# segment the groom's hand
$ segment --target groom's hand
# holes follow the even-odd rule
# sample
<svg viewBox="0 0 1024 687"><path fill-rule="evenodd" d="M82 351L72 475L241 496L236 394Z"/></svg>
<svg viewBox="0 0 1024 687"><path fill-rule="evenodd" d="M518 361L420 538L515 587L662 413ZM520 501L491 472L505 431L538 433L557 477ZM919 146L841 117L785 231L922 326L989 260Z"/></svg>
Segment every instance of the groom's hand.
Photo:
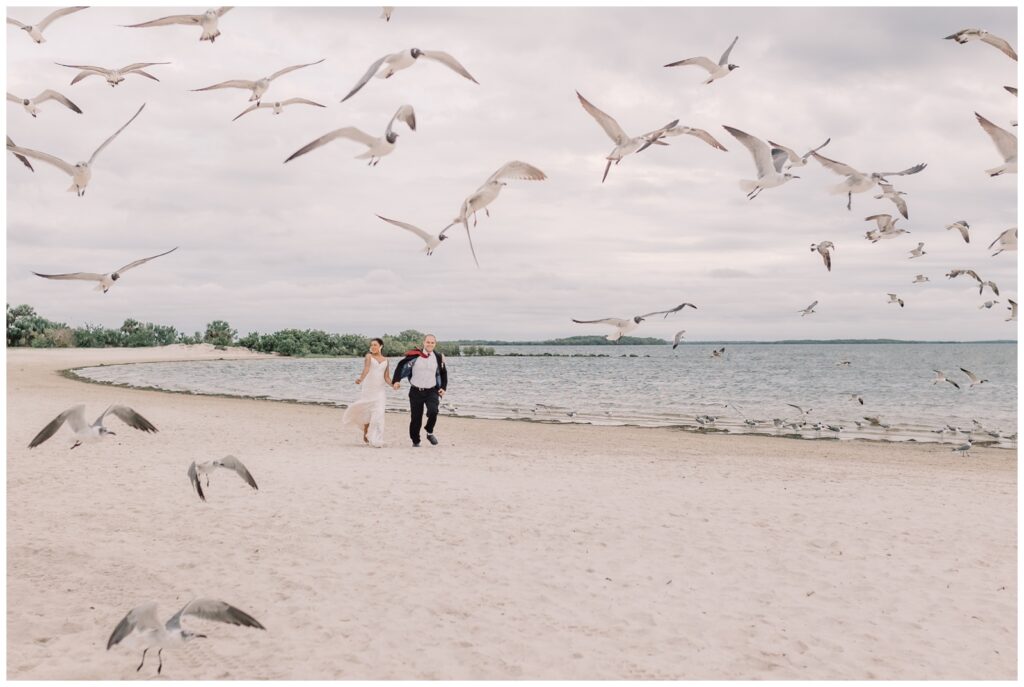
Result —
<svg viewBox="0 0 1024 687"><path fill-rule="evenodd" d="M443 397L445 393L445 390L443 389L439 389L439 397Z"/></svg>
<svg viewBox="0 0 1024 687"><path fill-rule="evenodd" d="M400 383L398 382L394 382L393 385L392 385L395 390L399 390L400 388Z"/></svg>

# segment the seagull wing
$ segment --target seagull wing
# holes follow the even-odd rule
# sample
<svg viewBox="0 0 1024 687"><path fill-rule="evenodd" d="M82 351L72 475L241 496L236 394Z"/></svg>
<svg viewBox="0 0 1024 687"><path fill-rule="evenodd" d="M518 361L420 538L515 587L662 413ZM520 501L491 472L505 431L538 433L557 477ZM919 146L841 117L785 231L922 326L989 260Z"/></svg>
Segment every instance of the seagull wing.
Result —
<svg viewBox="0 0 1024 687"><path fill-rule="evenodd" d="M908 208L905 200L899 195L893 195L892 199L903 217L909 220ZM966 241L970 242L966 235L966 230L962 230L961 233L963 233Z"/></svg>
<svg viewBox="0 0 1024 687"><path fill-rule="evenodd" d="M966 369L961 367L960 369L969 379L973 383L977 383L979 379L975 374L970 371Z"/></svg>
<svg viewBox="0 0 1024 687"><path fill-rule="evenodd" d="M87 6L76 6L74 7L61 8L53 12L48 15L35 26L41 33L50 24L57 19L88 8Z"/></svg>
<svg viewBox="0 0 1024 687"><path fill-rule="evenodd" d="M66 97L59 93L50 89L46 89L37 95L33 100L37 104L50 100L54 100L65 106L75 112L81 114L81 110L76 104ZM10 100L10 94L8 94L8 100Z"/></svg>
<svg viewBox="0 0 1024 687"><path fill-rule="evenodd" d="M311 100L299 97L295 97L280 102L281 106L285 106L293 104L305 104L323 108L327 106L318 103Z"/></svg>
<svg viewBox="0 0 1024 687"><path fill-rule="evenodd" d="M722 55L718 63L719 66L724 66L728 64L729 56L733 48L738 40L738 36L734 38L734 39L730 45Z"/></svg>
<svg viewBox="0 0 1024 687"><path fill-rule="evenodd" d="M20 155L46 162L57 167L70 175L74 176L75 167L55 156L35 150L14 146L8 143L7 149L16 155Z"/></svg>
<svg viewBox="0 0 1024 687"><path fill-rule="evenodd" d="M299 149L285 160L285 163L295 158L305 154L339 138L347 138L363 144L370 147L377 139L370 135L355 127L344 127L339 129L332 131L322 136Z"/></svg>
<svg viewBox="0 0 1024 687"><path fill-rule="evenodd" d="M7 101L11 102L15 102L21 104L23 101L23 99L7 91Z"/></svg>
<svg viewBox="0 0 1024 687"><path fill-rule="evenodd" d="M218 17L221 17L233 8L233 6L222 6L215 10Z"/></svg>
<svg viewBox="0 0 1024 687"><path fill-rule="evenodd" d="M799 406L794 404L787 403L787 405L796 409L803 415L806 414L804 410Z"/></svg>
<svg viewBox="0 0 1024 687"><path fill-rule="evenodd" d="M223 467L233 470L241 478L250 486L254 489L258 490L257 484L253 477L242 462L231 454L223 458L219 461Z"/></svg>
<svg viewBox="0 0 1024 687"><path fill-rule="evenodd" d="M884 177L893 176L910 175L918 173L928 166L926 163L920 163L901 171L895 172L877 172L875 176Z"/></svg>
<svg viewBox="0 0 1024 687"><path fill-rule="evenodd" d="M159 630L162 624L157 614L157 603L151 602L136 607L127 613L115 628L108 640L107 650L116 645L137 629L144 630Z"/></svg>
<svg viewBox="0 0 1024 687"><path fill-rule="evenodd" d="M91 165L101 151L108 145L128 126L137 118L145 106L145 102L134 115L121 127L98 147L91 156L88 162Z"/></svg>
<svg viewBox="0 0 1024 687"><path fill-rule="evenodd" d="M787 147L769 140L768 143L773 149L777 149L783 151L791 163L796 163L801 160L801 156L796 153L793 149Z"/></svg>
<svg viewBox="0 0 1024 687"><path fill-rule="evenodd" d="M817 301L812 302L808 307L807 310L811 310L817 305L819 301L815 300Z"/></svg>
<svg viewBox="0 0 1024 687"><path fill-rule="evenodd" d="M416 235L426 242L428 242L434 238L431 234L413 225L406 223L394 220L378 215L377 215L380 219L393 225L404 229Z"/></svg>
<svg viewBox="0 0 1024 687"><path fill-rule="evenodd" d="M168 251L152 256L134 261L122 267L115 272L119 274L133 268L141 265L151 260L168 254L178 249L178 246Z"/></svg>
<svg viewBox="0 0 1024 687"><path fill-rule="evenodd" d="M31 164L25 156L13 151L12 149L17 147L11 138L7 135L7 147L10 152L29 169L34 172L34 169Z"/></svg>
<svg viewBox="0 0 1024 687"><path fill-rule="evenodd" d="M146 432L157 432L158 430L155 426L138 413L128 406L120 405L111 405L101 414L93 424L93 426L101 425L103 420L108 414L112 414L124 422L131 427Z"/></svg>
<svg viewBox="0 0 1024 687"><path fill-rule="evenodd" d="M119 70L123 73L125 73L143 69L147 67L159 65L163 65L170 64L170 62L159 62L155 63L133 63L124 67Z"/></svg>
<svg viewBox="0 0 1024 687"><path fill-rule="evenodd" d="M729 126L723 126L727 131L749 150L753 157L759 178L770 175L777 167L771 151L767 143L747 133ZM779 149L775 149L780 151L779 160L785 161L785 153Z"/></svg>
<svg viewBox="0 0 1024 687"><path fill-rule="evenodd" d="M190 481L193 487L196 491L200 499L205 502L206 500L198 475L195 461L193 461L189 467L187 473Z"/></svg>
<svg viewBox="0 0 1024 687"><path fill-rule="evenodd" d="M416 131L415 111L411 105L406 104L399 108L390 120L386 129L386 135L391 133L393 124L396 120L401 121L407 125L411 130Z"/></svg>
<svg viewBox="0 0 1024 687"><path fill-rule="evenodd" d="M519 161L510 161L497 170L495 173L490 176L485 184L506 179L537 180L545 180L547 177L541 170L527 163Z"/></svg>
<svg viewBox="0 0 1024 687"><path fill-rule="evenodd" d="M94 273L88 273L82 272L58 274L44 274L33 272L36 276L50 279L67 280L101 281L105 275Z"/></svg>
<svg viewBox="0 0 1024 687"><path fill-rule="evenodd" d="M621 127L616 120L592 104L577 91L577 96L583 107L597 122L617 145L622 145L631 139Z"/></svg>
<svg viewBox="0 0 1024 687"><path fill-rule="evenodd" d="M997 126L979 114L975 113L976 118L981 126L991 138L1000 154L1005 160L1009 160L1017 155L1017 137L1013 134Z"/></svg>
<svg viewBox="0 0 1024 687"><path fill-rule="evenodd" d="M686 330L681 330L674 335L673 344L673 349L677 347L684 334Z"/></svg>
<svg viewBox="0 0 1024 687"><path fill-rule="evenodd" d="M282 69L272 74L268 79L271 81L290 72L306 67L315 65L323 62L324 58L315 62L290 66Z"/></svg>
<svg viewBox="0 0 1024 687"><path fill-rule="evenodd" d="M133 25L127 25L126 28L136 28L160 26L179 24L186 25L197 25L201 23L202 15L173 15Z"/></svg>
<svg viewBox="0 0 1024 687"><path fill-rule="evenodd" d="M370 80L387 58L392 55L385 55L374 62L351 90L340 102L344 102L354 95Z"/></svg>
<svg viewBox="0 0 1024 687"><path fill-rule="evenodd" d="M572 321L576 323L595 323L606 324L618 328L627 327L631 320L620 319L616 318L603 318L605 319L591 320L587 321L574 319Z"/></svg>
<svg viewBox="0 0 1024 687"><path fill-rule="evenodd" d="M703 141L714 148L724 151L728 150L708 132L702 129L689 127L683 127L681 133L694 136Z"/></svg>
<svg viewBox="0 0 1024 687"><path fill-rule="evenodd" d="M206 598L204 599L196 599L188 603L165 624L168 629L180 625L180 618L187 615L234 625L251 627L265 630L265 627L249 614L220 600Z"/></svg>
<svg viewBox="0 0 1024 687"><path fill-rule="evenodd" d="M440 62L465 78L477 83L476 79L451 55L444 51L420 50L420 56Z"/></svg>
<svg viewBox="0 0 1024 687"><path fill-rule="evenodd" d="M815 152L812 152L812 156L825 167L838 174L845 176L850 176L860 174L857 170L846 164L827 158Z"/></svg>
<svg viewBox="0 0 1024 687"><path fill-rule="evenodd" d="M1005 87L1003 88L1016 97L1018 96L1018 90L1016 87L1008 86L1003 86Z"/></svg>
<svg viewBox="0 0 1024 687"><path fill-rule="evenodd" d="M1015 61L1019 60L1017 54L1006 40L989 33L985 35L980 40L995 47Z"/></svg>
<svg viewBox="0 0 1024 687"><path fill-rule="evenodd" d="M667 64L663 67L686 66L698 66L710 73L716 70L718 66L708 58L703 56L697 57L689 58Z"/></svg>
<svg viewBox="0 0 1024 687"><path fill-rule="evenodd" d="M7 17L6 21L8 25L13 25L21 29L29 28L27 25L17 20L10 17Z"/></svg>
<svg viewBox="0 0 1024 687"><path fill-rule="evenodd" d="M28 446L30 449L36 447L50 438L54 435L66 420L73 431L78 432L86 427L84 416L85 404L77 404L61 413L49 423L33 438Z"/></svg>
<svg viewBox="0 0 1024 687"><path fill-rule="evenodd" d="M255 81L243 80L229 80L198 89L193 89L193 92L205 91L226 88L236 88L249 90L253 90L256 85Z"/></svg>
<svg viewBox="0 0 1024 687"><path fill-rule="evenodd" d="M269 108L274 106L268 103L255 103L244 110L238 115L234 117L232 121L236 121L237 119L250 112L257 109L262 108Z"/></svg>

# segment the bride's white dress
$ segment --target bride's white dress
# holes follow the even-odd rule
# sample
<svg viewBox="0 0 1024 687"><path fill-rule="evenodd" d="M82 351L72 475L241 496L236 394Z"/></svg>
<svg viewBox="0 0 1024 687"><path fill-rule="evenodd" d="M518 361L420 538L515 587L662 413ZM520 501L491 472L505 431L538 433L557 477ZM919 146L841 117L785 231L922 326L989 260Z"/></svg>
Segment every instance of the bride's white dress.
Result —
<svg viewBox="0 0 1024 687"><path fill-rule="evenodd" d="M370 358L371 367L361 386L359 398L346 409L342 421L343 425L351 425L361 431L364 425L369 425L367 435L370 445L381 448L384 444L385 407L387 386L385 376L389 361L385 358L382 363Z"/></svg>

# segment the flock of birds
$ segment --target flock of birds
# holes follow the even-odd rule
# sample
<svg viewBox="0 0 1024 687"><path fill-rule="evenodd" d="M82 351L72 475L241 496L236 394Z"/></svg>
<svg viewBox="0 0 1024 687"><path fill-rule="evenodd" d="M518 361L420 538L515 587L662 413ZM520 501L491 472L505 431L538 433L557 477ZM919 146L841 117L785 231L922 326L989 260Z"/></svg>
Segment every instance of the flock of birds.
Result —
<svg viewBox="0 0 1024 687"><path fill-rule="evenodd" d="M748 151L754 163L754 178L741 180L740 187L750 200L800 177L791 172L814 161L843 179L831 192L847 196L847 209L852 209L852 195L880 189L874 198L890 200L904 220L910 218L904 192L897 190L889 179L918 174L927 167L923 162L899 171L864 172L819 153L831 139L803 153L727 125L722 128ZM182 618L190 616L264 630L254 617L220 600L196 598L167 620L161 622L154 602L130 610L111 633L107 649L129 640L144 648L138 670L142 669L148 649L158 648L158 674L162 668L162 649L202 636L182 627ZM427 256L439 248L452 227L462 225L474 260L479 267L470 229L481 211L489 217L489 208L511 180L542 181L548 177L534 165L515 159L503 165L463 199L453 220L436 235L410 223L377 215L382 221L415 235L424 243ZM612 166L652 148L668 145L667 138L683 135L691 136L719 151L728 149L707 130L680 124L678 118L638 136L630 136L617 121L577 91L580 106L601 128L615 145L604 159L603 184ZM288 163L336 141L345 139L363 147L357 157L374 166L396 149L399 123L415 133L416 113L407 103L390 116L379 137L351 125L329 131L296 150L283 161ZM112 404L90 425L85 418L85 406L80 404L62 411L33 438L28 448L39 447L67 423L72 433L72 448L116 434L103 424L110 415L143 432L156 432L157 428L132 408ZM375 78L386 79L421 62L440 65L473 84L479 83L459 60L445 51L413 48L384 55L373 61L340 102L353 98ZM302 97L271 101L263 100L274 83L285 75L323 63L324 59L285 67L257 79L232 79L196 89L197 93L230 88L247 92L249 105L233 119L267 108L277 115L290 106L326 107L321 103ZM7 150L31 171L33 160L54 166L71 176L69 191L85 196L98 156L142 114L145 103L125 123L99 145L85 161L71 163L49 153L18 145L7 136ZM135 29L183 25L201 28L199 40L213 44L221 34L220 21L232 8L218 7L199 14L172 15L126 26ZM97 75L114 88L131 76L160 81L151 71L168 62L145 62L116 68L57 63L76 72L71 86ZM256 481L238 458L230 456L189 466L186 473L198 497L205 502L210 474L218 469L231 470L256 491ZM1017 172L1017 135L976 113L978 123L991 138L1003 163L986 171L991 177ZM740 38L735 37L717 62L700 55L665 64L666 68L695 67L708 73L704 85L722 81L739 66L728 61ZM110 273L76 272L57 274L33 273L45 279L92 281L105 293L128 271L177 250L173 249L129 263ZM573 319L574 323L607 325L615 330L606 337L613 342L638 328L646 319L661 314L665 318L695 304L685 302L680 305L627 318ZM7 93L8 101L20 105L33 119L52 103L82 115L82 109L60 92L46 88L32 98ZM31 25L8 16L7 23L25 32L37 45L45 42L44 32L53 22L87 9L81 6L58 9ZM1016 61L1016 53L1006 41L981 29L965 29L945 38L961 43L980 41L989 44ZM893 238L909 231L896 225L900 218L880 213L864 218L877 226L865 233L871 243ZM1017 228L1003 231L989 246L999 252L1017 250ZM818 254L831 273L835 243L826 240L811 244L810 251ZM980 295L987 287L998 297L998 286L969 269L954 269L945 276L951 279L966 273L978 282ZM800 413L797 420L775 418L775 427L805 427L810 410L791 404ZM946 227L958 231L966 243L970 241L968 221L959 220ZM961 385L937 369L933 384ZM972 387L988 381L961 367ZM706 414L696 418L701 427L712 426L717 418ZM926 254L923 241L910 251L910 260ZM1010 320L1017 320L1017 303L1008 297ZM896 293L889 293L889 302L904 307L906 302ZM814 314L817 300L799 312L804 316ZM686 329L673 336L673 350L681 343ZM390 21L394 8L384 7L380 18ZM712 358L724 359L725 347L712 351ZM919 273L911 283L927 283L930 278ZM866 417L868 425L885 426L878 418ZM838 431L843 428L819 423L819 429ZM968 452L971 439L953 450ZM999 301L989 300L979 307L989 309ZM760 422L743 416L747 424ZM1015 97L1016 87L1006 87Z"/></svg>

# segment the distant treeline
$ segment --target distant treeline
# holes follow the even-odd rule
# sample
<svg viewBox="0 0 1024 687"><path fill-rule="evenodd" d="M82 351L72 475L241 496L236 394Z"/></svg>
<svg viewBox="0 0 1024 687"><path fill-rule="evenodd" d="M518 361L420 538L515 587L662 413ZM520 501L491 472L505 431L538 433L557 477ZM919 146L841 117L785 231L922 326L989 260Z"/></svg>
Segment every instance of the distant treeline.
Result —
<svg viewBox="0 0 1024 687"><path fill-rule="evenodd" d="M254 351L292 356L363 356L369 349L370 337L352 334L335 334L317 330L286 329L270 334L251 333L240 338L228 322L221 320L210 322L203 331L189 335L171 326L140 322L129 317L120 328L114 329L87 324L82 327L71 327L65 323L52 321L41 316L29 305L11 306L7 304L7 347L57 348L62 347L140 347L208 343L217 346L242 346ZM407 330L395 335L383 335L385 356L400 356L410 349L421 345L425 334L415 330ZM443 355L494 355L494 349L476 345L461 346L457 343L440 342L437 348Z"/></svg>
<svg viewBox="0 0 1024 687"><path fill-rule="evenodd" d="M623 336L616 342L609 341L602 335L577 336L540 341L510 341L488 340L461 340L457 343L464 345L469 344L491 346L499 345L506 346L558 346L562 345L571 346L606 345L664 345L668 343L665 339L650 337L635 337Z"/></svg>

